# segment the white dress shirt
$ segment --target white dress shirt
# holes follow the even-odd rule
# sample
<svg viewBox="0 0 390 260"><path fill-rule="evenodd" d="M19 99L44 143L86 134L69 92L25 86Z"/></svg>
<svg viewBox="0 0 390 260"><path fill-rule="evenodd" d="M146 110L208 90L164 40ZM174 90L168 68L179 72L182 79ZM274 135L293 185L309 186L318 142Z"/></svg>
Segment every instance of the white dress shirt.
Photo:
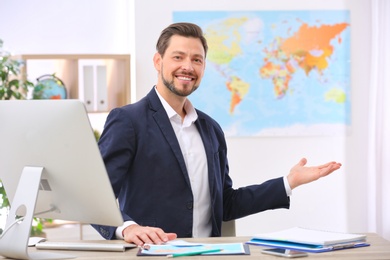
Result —
<svg viewBox="0 0 390 260"><path fill-rule="evenodd" d="M198 116L190 101L187 99L184 105L184 110L186 111L186 115L183 120L162 97L156 91L167 113L177 138L184 158L193 195L193 237L209 237L212 231L211 216L211 200L208 177L207 159L202 139L194 123L197 120Z"/></svg>

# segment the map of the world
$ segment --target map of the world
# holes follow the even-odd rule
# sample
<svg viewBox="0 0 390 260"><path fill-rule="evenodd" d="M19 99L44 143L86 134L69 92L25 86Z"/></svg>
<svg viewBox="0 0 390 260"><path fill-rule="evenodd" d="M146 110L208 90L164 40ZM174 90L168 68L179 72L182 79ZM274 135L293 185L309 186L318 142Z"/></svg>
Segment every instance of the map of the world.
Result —
<svg viewBox="0 0 390 260"><path fill-rule="evenodd" d="M223 128L227 136L315 135L325 135L345 132L350 125L350 11L247 11L241 12L209 11L173 12L173 22L190 22L198 24L204 31L209 47L207 55L205 75L198 90L189 97L194 106L213 117Z"/></svg>

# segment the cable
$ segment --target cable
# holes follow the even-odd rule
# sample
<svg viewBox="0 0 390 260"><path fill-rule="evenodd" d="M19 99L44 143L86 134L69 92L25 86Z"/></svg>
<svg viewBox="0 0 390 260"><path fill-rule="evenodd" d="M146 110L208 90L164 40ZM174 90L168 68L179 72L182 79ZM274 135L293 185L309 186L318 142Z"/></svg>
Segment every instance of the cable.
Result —
<svg viewBox="0 0 390 260"><path fill-rule="evenodd" d="M1 240L5 235L11 228L12 227L19 222L23 220L24 220L25 217L23 217L18 219L17 219L9 226L5 229L4 230L0 237Z"/></svg>
<svg viewBox="0 0 390 260"><path fill-rule="evenodd" d="M24 216L22 217L17 219L13 222L5 229L4 230L1 235L0 238L0 239L3 238L3 237L13 226L22 221L26 218ZM35 216L50 212L58 210L58 208L56 206L52 205L52 208L48 210L42 211L34 214Z"/></svg>

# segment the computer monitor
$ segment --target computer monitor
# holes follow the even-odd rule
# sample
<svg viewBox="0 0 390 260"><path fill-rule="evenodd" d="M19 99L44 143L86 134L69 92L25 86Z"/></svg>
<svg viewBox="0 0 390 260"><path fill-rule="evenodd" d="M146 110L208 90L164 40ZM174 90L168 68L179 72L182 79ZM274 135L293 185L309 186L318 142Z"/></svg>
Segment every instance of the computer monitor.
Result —
<svg viewBox="0 0 390 260"><path fill-rule="evenodd" d="M0 238L0 255L12 258L33 259L37 257L28 253L27 246L33 216L44 218L77 221L84 223L119 226L124 223L119 209L84 105L79 100L12 100L10 101L0 101L0 177L10 201L11 207L5 229L6 233ZM40 252L37 258L45 259L44 253ZM16 221L20 215L24 217L22 221ZM54 258L52 253L49 258Z"/></svg>

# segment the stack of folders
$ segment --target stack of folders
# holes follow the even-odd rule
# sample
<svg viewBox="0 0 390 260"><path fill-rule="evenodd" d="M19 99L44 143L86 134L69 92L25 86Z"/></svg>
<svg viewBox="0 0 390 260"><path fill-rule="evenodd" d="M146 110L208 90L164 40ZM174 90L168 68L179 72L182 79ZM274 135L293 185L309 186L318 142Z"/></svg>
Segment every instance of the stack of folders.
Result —
<svg viewBox="0 0 390 260"><path fill-rule="evenodd" d="M292 228L274 232L254 235L253 237L247 244L257 245L277 248L281 248L302 251L315 253L326 252L337 250L369 246L369 243L366 242L366 235L358 234L343 233L324 231L303 228L297 227Z"/></svg>

